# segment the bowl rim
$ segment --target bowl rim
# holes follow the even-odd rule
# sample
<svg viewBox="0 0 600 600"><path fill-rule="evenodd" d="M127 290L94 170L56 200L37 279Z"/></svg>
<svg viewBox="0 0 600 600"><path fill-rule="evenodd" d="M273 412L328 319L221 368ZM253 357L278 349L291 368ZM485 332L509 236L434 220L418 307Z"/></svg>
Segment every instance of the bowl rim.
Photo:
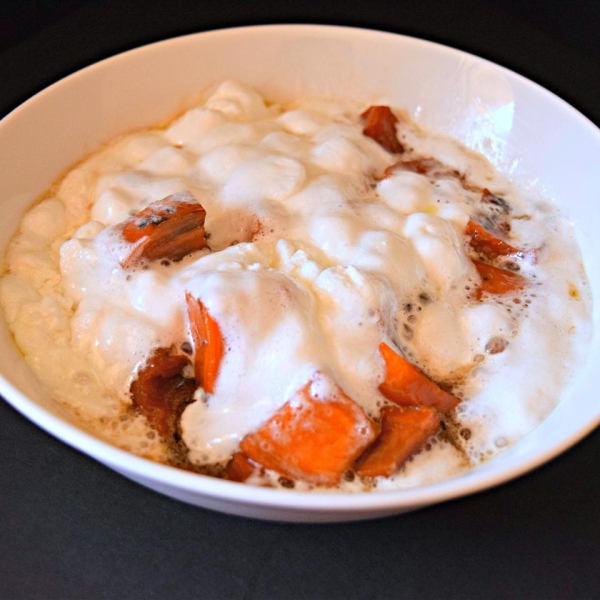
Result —
<svg viewBox="0 0 600 600"><path fill-rule="evenodd" d="M0 394L17 411L55 438L123 474L133 474L171 488L242 505L260 505L264 508L285 509L304 512L369 513L415 508L453 499L486 490L519 477L547 463L575 445L600 425L600 407L595 418L582 425L554 445L515 465L509 464L488 472L475 468L438 482L407 488L350 493L317 490L309 491L270 488L241 484L190 472L143 458L112 445L73 425L48 411L20 391L0 374ZM308 24L262 24L220 28L177 36L141 45L102 59L75 71L45 87L6 114L0 121L0 128L32 103L42 101L45 95L75 78L102 68L110 63L163 46L188 42L191 38L245 34L259 35L264 31L287 33L306 33L310 31L329 36L383 36L402 39L406 43L476 60L500 70L505 76L540 93L569 113L596 136L600 147L600 129L585 115L550 90L510 69L474 54L434 41L389 31L351 26Z"/></svg>

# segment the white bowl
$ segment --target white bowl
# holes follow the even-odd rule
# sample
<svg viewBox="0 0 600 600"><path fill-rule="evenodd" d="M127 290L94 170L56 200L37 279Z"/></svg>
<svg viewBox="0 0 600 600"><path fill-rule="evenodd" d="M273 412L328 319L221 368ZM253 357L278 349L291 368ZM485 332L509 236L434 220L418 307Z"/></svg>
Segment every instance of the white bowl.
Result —
<svg viewBox="0 0 600 600"><path fill-rule="evenodd" d="M403 107L419 122L452 135L488 157L494 165L524 185L534 184L566 211L574 223L594 297L600 297L600 212L596 198L600 189L600 170L590 168L600 154L600 131L577 111L549 92L514 73L479 58L443 46L403 36L351 28L285 25L238 28L191 35L140 48L95 64L51 86L22 105L0 123L0 205L3 217L0 229L0 256L28 206L69 166L117 134L162 122L192 105L206 87L223 79L235 78L256 87L266 97L279 102L300 95L332 94ZM309 493L253 487L193 474L150 462L109 445L82 431L68 413L52 402L16 350L3 318L0 324L0 393L21 413L53 435L131 479L167 495L200 506L235 514L274 520L320 522L364 519L399 513L482 490L514 478L546 462L577 442L600 423L600 404L596 401L600 375L592 367L600 363L597 306L593 315L595 333L591 351L565 393L559 405L537 429L495 459L460 476L442 482L413 489L359 494Z"/></svg>

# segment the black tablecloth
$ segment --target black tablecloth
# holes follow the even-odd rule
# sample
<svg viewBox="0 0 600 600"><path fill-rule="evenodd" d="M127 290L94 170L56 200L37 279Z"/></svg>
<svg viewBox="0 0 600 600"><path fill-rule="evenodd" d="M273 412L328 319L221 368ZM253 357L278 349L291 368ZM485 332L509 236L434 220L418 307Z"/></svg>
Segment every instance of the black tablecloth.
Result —
<svg viewBox="0 0 600 600"><path fill-rule="evenodd" d="M200 509L168 499L128 481L37 429L4 403L0 403L0 598L238 598L600 598L600 430L556 460L532 473L496 489L405 515L368 522L328 525L292 525L249 520ZM185 33L244 24L297 22L351 25L409 34L444 43L477 54L513 69L559 94L598 124L600 120L600 3L547 1L526 4L518 0L443 0L408 0L334 3L318 2L212 2L177 0L166 2L70 0L60 12L49 2L0 5L0 116L53 81L99 59L145 43ZM598 156L590 158L590 168L598 168Z"/></svg>

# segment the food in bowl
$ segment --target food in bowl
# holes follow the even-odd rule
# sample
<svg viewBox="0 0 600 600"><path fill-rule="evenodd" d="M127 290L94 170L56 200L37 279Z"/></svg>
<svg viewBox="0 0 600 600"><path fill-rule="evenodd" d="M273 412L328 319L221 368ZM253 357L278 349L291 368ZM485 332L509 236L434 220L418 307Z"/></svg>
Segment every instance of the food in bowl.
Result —
<svg viewBox="0 0 600 600"><path fill-rule="evenodd" d="M268 104L255 90L228 80L212 91L203 104L190 110L165 127L125 135L74 167L26 215L8 251L8 271L0 282L1 300L18 348L57 401L69 406L93 434L140 455L189 470L257 485L351 491L414 486L450 477L487 460L528 433L550 412L586 348L590 330L590 294L569 222L541 198L523 196L483 158L446 136L421 129L400 109L339 99L301 99L289 105Z"/></svg>

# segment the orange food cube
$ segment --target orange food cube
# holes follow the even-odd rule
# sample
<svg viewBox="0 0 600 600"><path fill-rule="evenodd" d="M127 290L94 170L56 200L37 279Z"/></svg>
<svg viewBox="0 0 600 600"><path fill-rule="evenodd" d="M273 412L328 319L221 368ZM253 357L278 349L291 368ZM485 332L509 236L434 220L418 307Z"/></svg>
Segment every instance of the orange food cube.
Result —
<svg viewBox="0 0 600 600"><path fill-rule="evenodd" d="M536 250L522 250L517 248L498 238L474 221L469 220L465 229L465 234L470 237L469 244L474 250L487 258L492 259L502 256L506 256L523 259L533 264L537 264L537 254Z"/></svg>
<svg viewBox="0 0 600 600"><path fill-rule="evenodd" d="M194 346L195 358L194 356L196 382L208 393L213 393L224 351L224 345L222 336L219 326L210 315L202 302L188 293L186 297L190 327Z"/></svg>
<svg viewBox="0 0 600 600"><path fill-rule="evenodd" d="M413 365L392 349L386 344L382 342L378 347L386 365L386 373L384 382L379 385L380 392L388 399L401 406L431 406L441 412L445 412L455 407L461 401L457 397L443 390Z"/></svg>
<svg viewBox="0 0 600 600"><path fill-rule="evenodd" d="M134 245L129 255L122 263L123 268L133 267L142 262L163 259L178 261L187 255L207 246L204 225L206 212L202 206L194 200L192 194L175 194L153 203L123 223L122 235L124 239Z"/></svg>
<svg viewBox="0 0 600 600"><path fill-rule="evenodd" d="M362 452L376 437L377 429L359 405L349 397L336 385L327 397L320 397L313 383L309 383L300 390L258 430L246 436L240 444L241 450L254 461L285 476L310 483L328 486L336 485Z"/></svg>
<svg viewBox="0 0 600 600"><path fill-rule="evenodd" d="M166 436L175 432L177 423L184 409L192 400L196 385L193 379L185 378L182 374L182 370L191 363L186 356L175 354L172 348L159 348L153 353L130 386L130 391L133 403L140 408L148 420L160 435Z"/></svg>
<svg viewBox="0 0 600 600"><path fill-rule="evenodd" d="M489 294L501 295L522 290L527 284L526 278L514 272L502 269L474 260L473 262L481 278L481 284L475 293L475 298L480 301L485 293Z"/></svg>
<svg viewBox="0 0 600 600"><path fill-rule="evenodd" d="M232 481L241 482L245 481L254 473L256 468L254 464L250 461L246 455L241 452L235 452L225 467L225 478Z"/></svg>
<svg viewBox="0 0 600 600"><path fill-rule="evenodd" d="M389 152L394 153L403 153L405 149L397 137L396 126L398 120L388 106L371 106L360 115L365 122L363 130L363 134L373 139Z"/></svg>
<svg viewBox="0 0 600 600"><path fill-rule="evenodd" d="M397 472L407 459L420 449L439 428L440 424L438 415L435 409L426 406L414 407L386 406L382 410L379 436L360 458L355 468L357 474L362 477L389 476Z"/></svg>

